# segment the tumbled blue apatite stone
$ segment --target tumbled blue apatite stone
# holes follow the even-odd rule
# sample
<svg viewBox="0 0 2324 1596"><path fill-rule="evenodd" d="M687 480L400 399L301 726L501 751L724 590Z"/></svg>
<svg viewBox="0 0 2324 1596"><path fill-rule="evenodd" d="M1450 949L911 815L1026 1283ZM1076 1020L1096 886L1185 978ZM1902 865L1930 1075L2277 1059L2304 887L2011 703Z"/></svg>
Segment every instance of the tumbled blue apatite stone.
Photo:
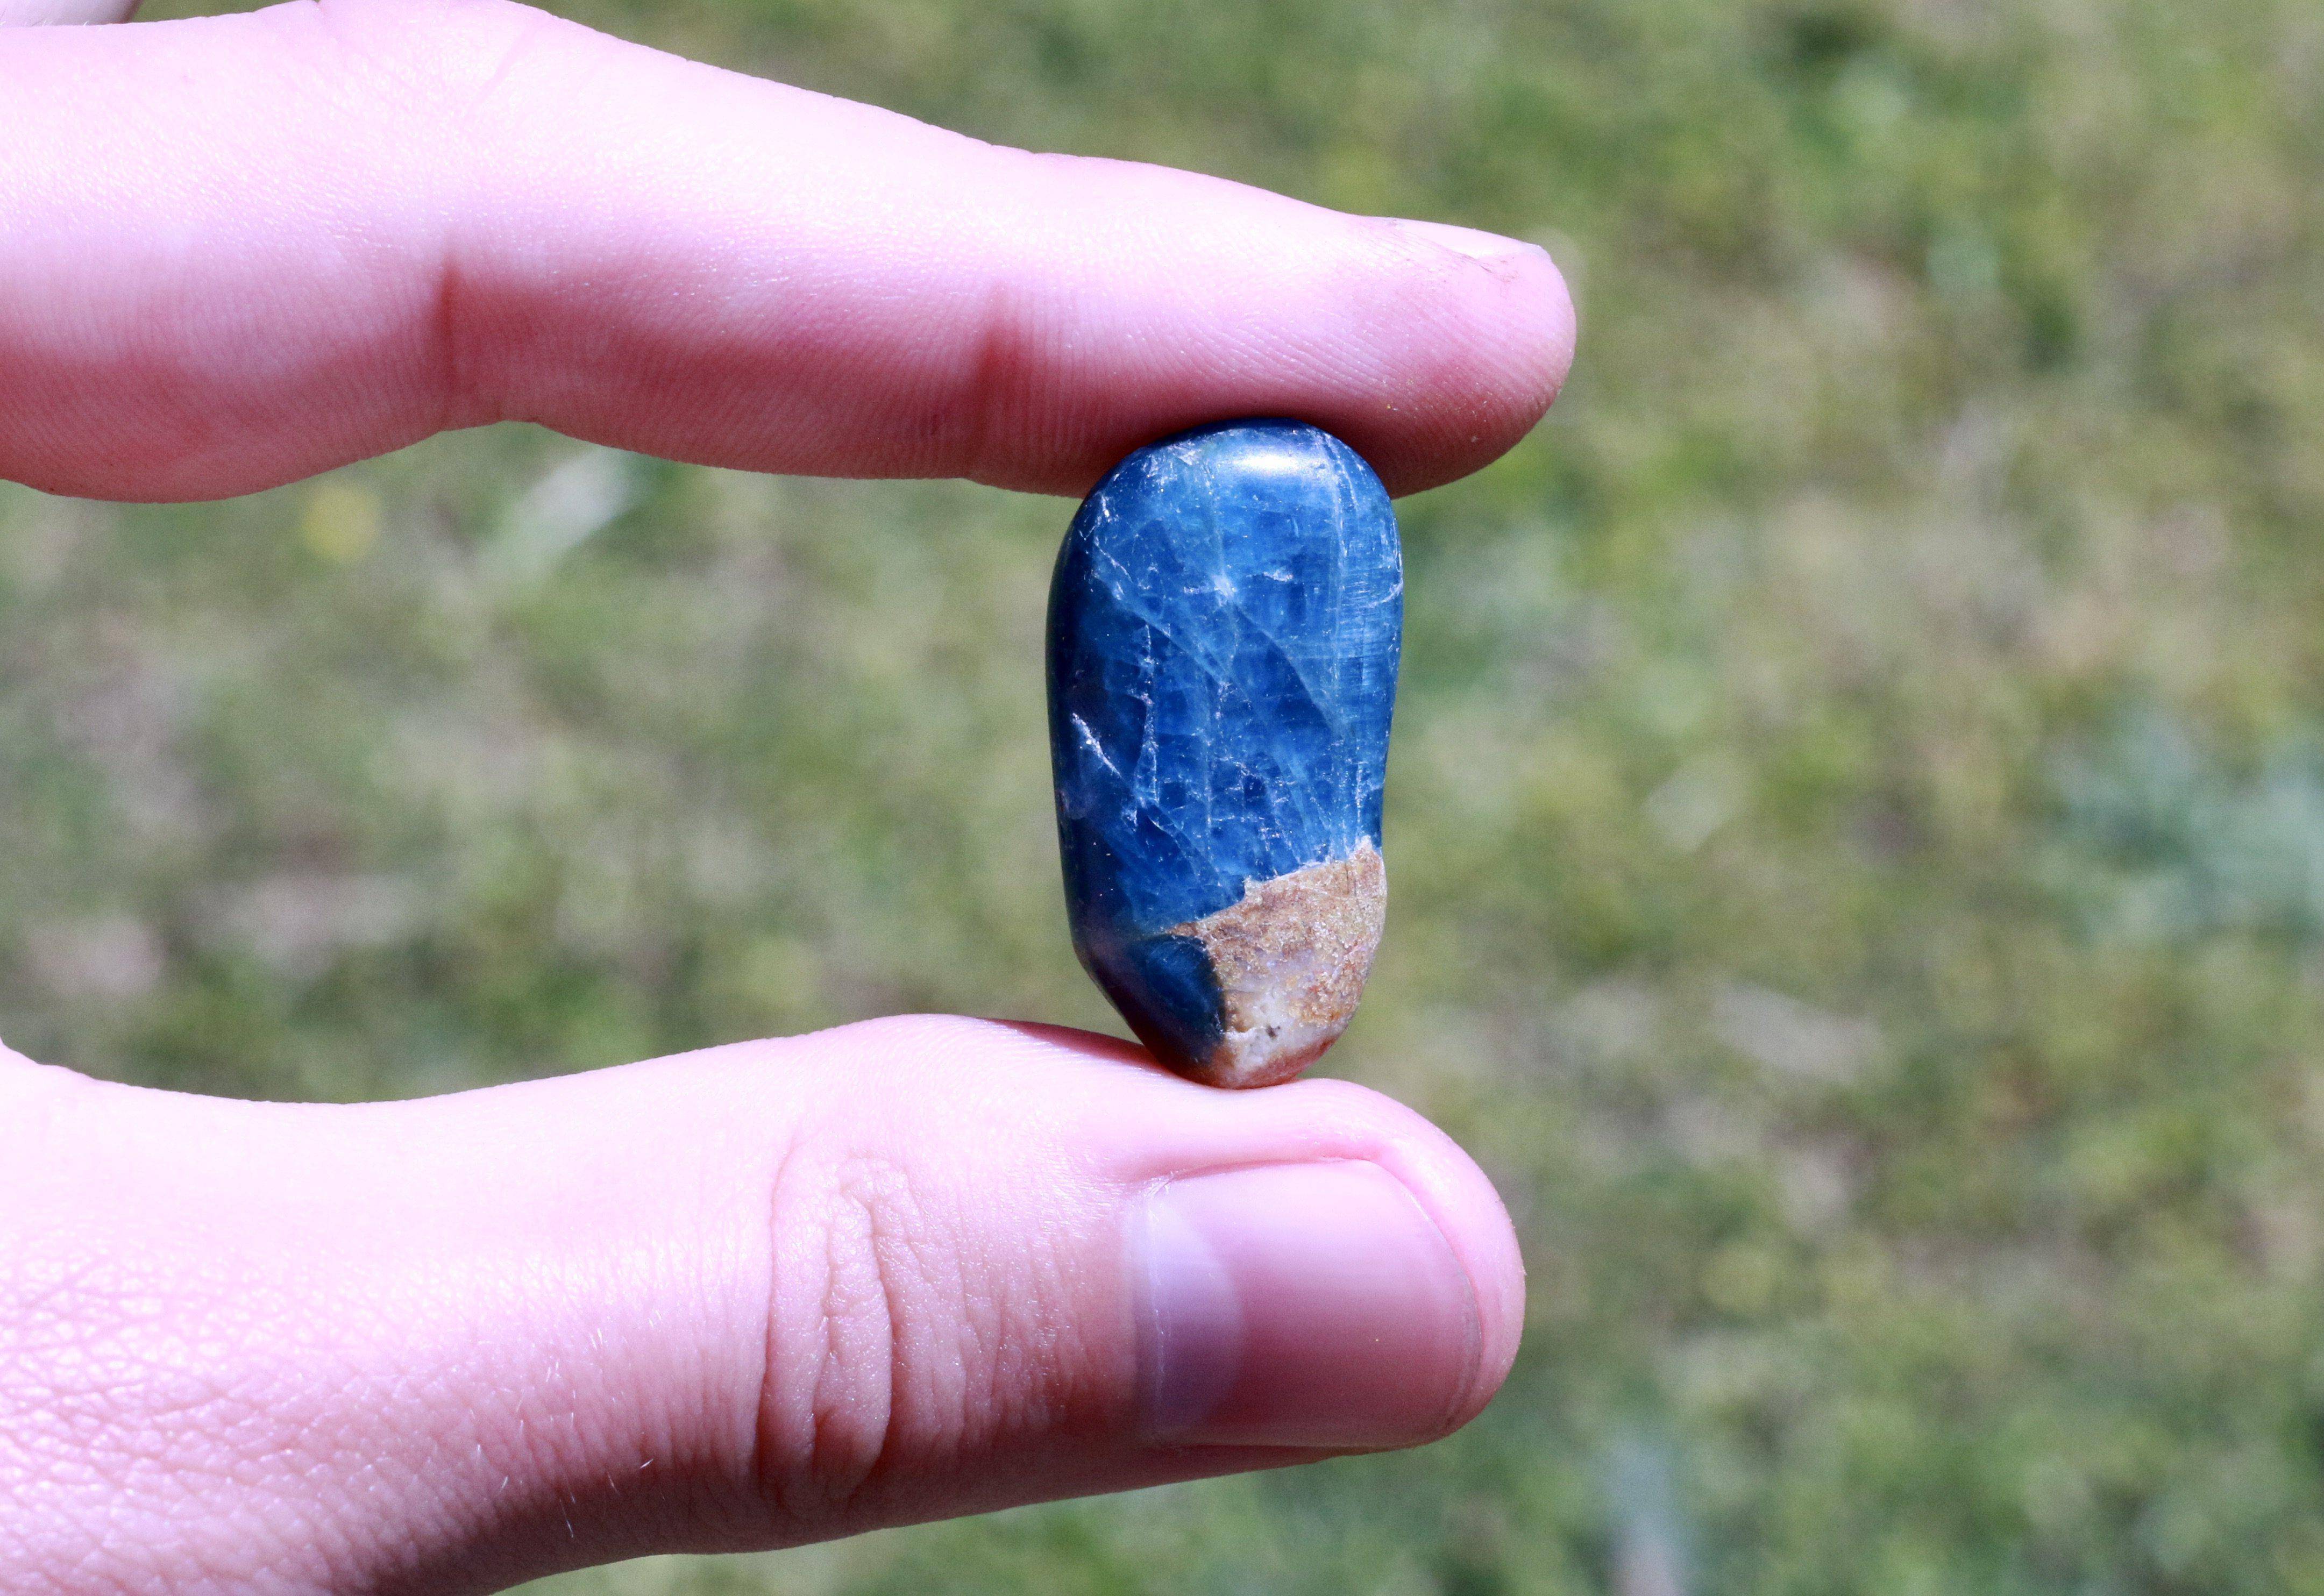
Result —
<svg viewBox="0 0 2324 1596"><path fill-rule="evenodd" d="M1383 778L1400 649L1403 572L1390 501L1371 468L1343 442L1307 424L1263 419L1202 427L1137 451L1114 468L1080 506L1057 559L1047 623L1052 754L1067 902L1077 955L1140 1038L1171 1067L1213 1084L1262 1085L1291 1078L1332 1044L1353 1013L1382 930L1386 882L1380 851Z"/></svg>

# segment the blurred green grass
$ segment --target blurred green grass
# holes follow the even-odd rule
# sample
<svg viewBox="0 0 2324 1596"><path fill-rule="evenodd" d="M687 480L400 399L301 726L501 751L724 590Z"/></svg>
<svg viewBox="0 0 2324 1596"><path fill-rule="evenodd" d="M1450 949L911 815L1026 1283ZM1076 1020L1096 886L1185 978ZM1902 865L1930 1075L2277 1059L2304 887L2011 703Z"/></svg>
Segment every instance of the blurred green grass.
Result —
<svg viewBox="0 0 2324 1596"><path fill-rule="evenodd" d="M641 40L1025 144L1190 164L1348 208L1454 219L1550 243L1583 308L1582 360L1552 420L1488 473L1406 503L1411 632L1388 801L1398 899L1372 995L1330 1067L1415 1102L1477 1151L1520 1216L1535 1287L1526 1354L1507 1394L1470 1432L1426 1453L1021 1512L759 1560L654 1562L549 1583L554 1591L1660 1592L1828 1593L2324 1591L2324 14L2309 2L2090 0L577 0L570 14ZM23 1050L120 1077L215 1092L342 1099L441 1090L910 1008L1111 1023L1065 946L1047 807L1036 633L1064 504L948 484L836 484L668 467L513 429L459 438L221 506L127 510L0 492L0 1019Z"/></svg>

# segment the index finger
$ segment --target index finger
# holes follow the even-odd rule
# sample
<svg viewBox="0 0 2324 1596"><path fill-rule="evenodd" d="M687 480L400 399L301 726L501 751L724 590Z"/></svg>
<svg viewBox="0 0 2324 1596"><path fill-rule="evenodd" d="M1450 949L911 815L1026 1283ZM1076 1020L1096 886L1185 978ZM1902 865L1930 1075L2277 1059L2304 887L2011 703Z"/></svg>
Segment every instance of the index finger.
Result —
<svg viewBox="0 0 2324 1596"><path fill-rule="evenodd" d="M0 474L52 491L123 499L209 498L259 489L457 427L519 418L622 447L726 466L843 476L964 476L1012 488L1078 493L1130 447L1183 426L1227 415L1287 414L1339 432L1400 493L1473 471L1521 438L1551 401L1572 357L1573 312L1556 269L1538 248L1465 230L1342 215L1225 181L1159 168L1001 149L889 113L675 59L501 0L307 0L195 22L0 32Z"/></svg>

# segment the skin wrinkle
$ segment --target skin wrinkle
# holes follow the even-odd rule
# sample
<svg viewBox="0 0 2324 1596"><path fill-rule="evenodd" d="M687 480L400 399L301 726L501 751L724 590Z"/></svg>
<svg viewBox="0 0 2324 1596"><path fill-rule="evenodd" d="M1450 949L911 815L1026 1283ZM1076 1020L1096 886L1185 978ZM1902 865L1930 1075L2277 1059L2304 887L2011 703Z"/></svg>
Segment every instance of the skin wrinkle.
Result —
<svg viewBox="0 0 2324 1596"><path fill-rule="evenodd" d="M871 1428L877 1439L860 1476L842 1498L842 1508L853 1505L853 1499L881 1477L881 1471L897 1458L897 1423L908 1387L908 1366L903 1353L908 1344L908 1324L890 1242L881 1226L881 1207L855 1195L864 1218L864 1251L881 1307L881 1333L888 1357L879 1389L879 1421Z"/></svg>
<svg viewBox="0 0 2324 1596"><path fill-rule="evenodd" d="M469 305L466 276L460 263L457 244L447 240L434 297L435 362L441 395L435 428L439 431L487 424L506 418L504 406L485 397L477 375L478 363L468 352L475 346L478 313Z"/></svg>
<svg viewBox="0 0 2324 1596"><path fill-rule="evenodd" d="M918 1471L967 1467L972 1457L991 1453L996 1436L1008 1429L995 1390L1005 1371L1001 1346L1007 1336L991 1276L1005 1285L1010 1274L983 1256L981 1241L953 1219L939 1229L922 1223L902 1232L896 1243L910 1259L903 1278L922 1283L925 1356L914 1361L919 1378L917 1395L927 1419L905 1425L905 1433L920 1437L920 1454L908 1462ZM1029 1257L1038 1257L1040 1248L1038 1223L1024 1238ZM948 1215L958 1209L957 1201L941 1204ZM926 1212L925 1204L915 1202L914 1213Z"/></svg>
<svg viewBox="0 0 2324 1596"><path fill-rule="evenodd" d="M997 273L982 294L977 318L979 329L965 344L973 352L966 361L956 390L936 415L934 430L937 438L958 437L949 448L936 449L936 471L941 475L974 478L990 475L997 462L994 442L1008 431L1028 375L1040 370L1039 297L1028 294L1004 273ZM946 416L959 418L955 426L945 426Z"/></svg>
<svg viewBox="0 0 2324 1596"><path fill-rule="evenodd" d="M890 1451L896 1417L900 1324L893 1284L886 1275L874 1191L845 1165L826 1170L801 1149L785 1157L770 1208L779 1247L788 1255L813 1259L819 1266L811 1279L778 1268L768 1307L767 1375L761 1390L761 1453L753 1464L778 1517L807 1526L842 1522ZM785 1422L796 1405L790 1383L800 1348L817 1349L804 1390L804 1424Z"/></svg>
<svg viewBox="0 0 2324 1596"><path fill-rule="evenodd" d="M434 293L435 382L440 395L437 431L476 426L511 418L505 383L487 386L488 352L499 320L493 296L471 294L475 272L467 260L474 247L459 220L450 219L436 245ZM387 71L418 97L421 125L456 125L480 149L493 143L493 123L521 66L538 57L549 32L545 14L464 0L423 0L439 14L465 17L504 32L503 39L480 41L491 62L479 81L461 82L459 72L401 73L388 61ZM466 195L441 207L452 219L474 216L484 201L481 190L472 184ZM347 48L378 60L356 29L333 26L332 31ZM341 15L340 0L317 0L317 11L335 24Z"/></svg>

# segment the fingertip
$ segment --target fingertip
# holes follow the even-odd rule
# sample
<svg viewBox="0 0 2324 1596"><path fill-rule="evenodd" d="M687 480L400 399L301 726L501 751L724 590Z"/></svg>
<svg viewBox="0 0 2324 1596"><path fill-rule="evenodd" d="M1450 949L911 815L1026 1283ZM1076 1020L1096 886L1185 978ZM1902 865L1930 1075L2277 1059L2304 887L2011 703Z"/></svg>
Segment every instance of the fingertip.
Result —
<svg viewBox="0 0 2324 1596"><path fill-rule="evenodd" d="M1442 1433L1456 1431L1480 1414L1506 1382L1522 1341L1526 1301L1526 1272L1515 1224L1489 1176L1456 1140L1416 1111L1374 1090L1348 1081L1314 1079L1272 1090L1328 1100L1327 1117L1343 1122L1345 1134L1369 1148L1370 1158L1403 1185L1434 1223L1463 1270L1474 1298L1479 1345L1463 1395L1453 1406Z"/></svg>
<svg viewBox="0 0 2324 1596"><path fill-rule="evenodd" d="M1474 1344L1456 1395L1425 1432L1401 1434L1396 1445L1429 1440L1463 1426L1489 1406L1512 1369L1522 1337L1526 1299L1526 1270L1514 1223L1489 1176L1454 1139L1415 1110L1372 1088L1348 1080L1317 1077L1252 1092L1224 1091L1190 1082L1159 1067L1143 1049L1111 1038L1060 1027L930 1018L850 1028L852 1042L891 1057L894 1047L940 1047L958 1070L1006 1075L993 1086L1019 1093L1096 1165L1130 1182L1173 1183L1224 1170L1371 1166L1402 1186L1442 1238L1473 1300Z"/></svg>
<svg viewBox="0 0 2324 1596"><path fill-rule="evenodd" d="M1438 313L1421 350L1419 393L1406 413L1379 418L1385 437L1371 459L1390 493L1399 496L1454 481L1491 463L1525 438L1551 408L1570 373L1577 340L1577 318L1568 283L1547 250L1532 242L1462 226L1408 218L1383 218L1379 225L1399 240L1402 272L1418 281Z"/></svg>
<svg viewBox="0 0 2324 1596"><path fill-rule="evenodd" d="M1468 1156L1455 1149L1461 1168L1445 1182L1452 1194L1434 1213L1476 1295L1480 1337L1479 1353L1465 1396L1455 1407L1448 1430L1457 1430L1480 1415L1497 1395L1513 1369L1522 1339L1526 1297L1526 1274L1517 1238L1505 1205L1487 1177Z"/></svg>
<svg viewBox="0 0 2324 1596"><path fill-rule="evenodd" d="M1479 1361L1479 1326L1473 1291L1447 1239L1407 1188L1379 1166L1360 1160L1250 1166L1199 1173L1167 1183L1148 1195L1135 1230L1139 1271L1140 1416L1146 1440L1160 1445L1253 1446L1358 1451L1408 1446L1438 1438L1457 1420Z"/></svg>
<svg viewBox="0 0 2324 1596"><path fill-rule="evenodd" d="M1397 497L1449 483L1489 465L1526 436L1556 399L1573 361L1577 319L1565 278L1539 244L1446 224L1346 215L1194 174L1075 161L1066 200L1052 199L1052 209L1078 211L1101 235L1140 205L1171 223L1159 247L1096 246L1107 271L1050 306L1073 329L1051 341L1084 353L1033 373L1027 400L982 429L983 458L963 474L1005 487L1081 495L1130 451L1190 426L1244 416L1280 416L1314 423L1350 443Z"/></svg>

